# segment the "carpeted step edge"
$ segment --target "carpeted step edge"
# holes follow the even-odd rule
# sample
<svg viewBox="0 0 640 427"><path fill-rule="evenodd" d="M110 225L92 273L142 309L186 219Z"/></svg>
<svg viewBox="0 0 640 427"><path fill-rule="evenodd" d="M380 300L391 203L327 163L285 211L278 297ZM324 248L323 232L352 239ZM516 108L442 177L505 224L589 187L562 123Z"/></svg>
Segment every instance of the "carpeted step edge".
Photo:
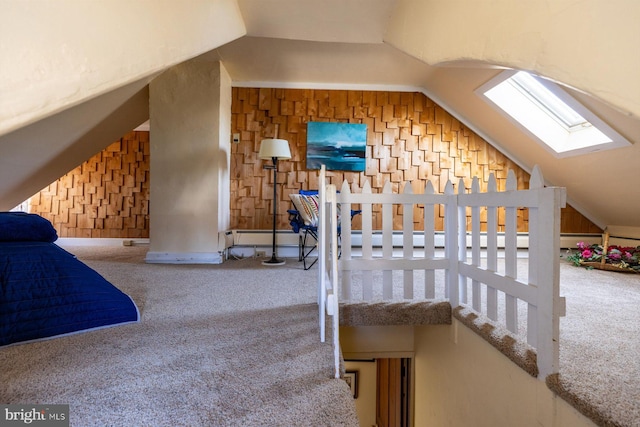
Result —
<svg viewBox="0 0 640 427"><path fill-rule="evenodd" d="M372 302L344 303L340 304L340 326L376 326L446 324L451 324L451 306L448 301L430 300L432 301L408 302Z"/></svg>
<svg viewBox="0 0 640 427"><path fill-rule="evenodd" d="M537 355L535 349L518 337L500 325L492 321L487 317L463 306L457 306L452 312L454 317L485 340L502 353L509 359L530 375L537 378L539 373L537 365Z"/></svg>
<svg viewBox="0 0 640 427"><path fill-rule="evenodd" d="M561 398L567 402L583 415L591 420L600 427L623 427L623 425L617 422L613 421L610 417L598 410L584 398L580 397L567 388L567 384L563 382L560 374L556 373L546 377L545 381L548 388Z"/></svg>

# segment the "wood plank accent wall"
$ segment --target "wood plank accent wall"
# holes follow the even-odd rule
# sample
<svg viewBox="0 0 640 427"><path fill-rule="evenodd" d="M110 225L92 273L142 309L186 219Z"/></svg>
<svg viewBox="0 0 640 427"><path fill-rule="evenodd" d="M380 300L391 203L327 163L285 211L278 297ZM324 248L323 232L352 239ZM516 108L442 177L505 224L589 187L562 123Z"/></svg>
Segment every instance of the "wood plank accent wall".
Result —
<svg viewBox="0 0 640 427"><path fill-rule="evenodd" d="M149 132L131 132L30 198L30 212L39 214L52 222L60 237L109 238L149 238Z"/></svg>
<svg viewBox="0 0 640 427"><path fill-rule="evenodd" d="M272 225L273 172L262 169L263 162L257 157L261 139L279 137L289 141L293 159L279 162L277 229L289 229L287 210L291 208L289 194L296 193L301 189L318 189L317 172L306 170L306 124L310 121L318 121L367 124L366 171L360 172L329 171L330 182L339 186L345 178L355 192L368 178L374 192L380 192L385 182L391 181L394 193L407 181L411 181L414 192L423 192L426 180L431 180L436 192L443 193L445 184L450 179L456 186L462 177L466 190L470 189L473 175L481 178L481 189L485 191L490 172L495 174L499 190L504 190L508 169L514 170L518 181L518 188L528 188L529 175L514 163L423 94L406 92L250 88L232 88L232 133L240 133L240 142L232 145L231 172L231 229L270 229ZM563 213L562 232L601 232L601 230L569 206ZM522 209L518 213L518 230L524 232L528 229L527 211ZM421 208L416 208L413 213L416 231L423 228ZM394 229L401 229L403 211L398 206L394 214ZM443 210L437 212L436 229L443 230ZM374 215L377 229L381 229L381 217L379 209ZM504 209L499 214L499 223L504 225ZM354 230L361 227L357 216L353 223Z"/></svg>
<svg viewBox="0 0 640 427"><path fill-rule="evenodd" d="M289 140L293 159L280 162L277 181L279 199L277 221L277 229L290 230L286 210L292 208L289 195L303 189L318 188L317 171L306 171L306 122L311 121L327 121L351 123L364 123L368 125L366 171L361 173L333 171L328 173L332 183L338 185L346 178L352 185L352 191L369 179L375 192L380 192L386 179L392 182L394 191L399 191L401 183L411 180L414 192L422 192L427 179L431 180L437 192L443 192L446 181L450 179L457 185L458 179L463 177L466 189L470 188L472 175L482 177L481 187L485 190L489 172L495 172L499 188L504 189L507 170L511 167L516 173L520 189L528 186L529 175L421 93L359 91L233 88L232 113L232 132L241 134L240 143L232 144L231 167L231 229L272 229L273 172L262 169L263 162L257 158L261 138L277 136ZM42 215L54 224L60 237L133 238L149 238L149 132L131 132L32 197L30 211ZM599 233L603 231L569 205L562 213L562 233ZM527 219L525 210L518 213L519 231L527 231ZM414 212L416 230L422 229L422 213L418 207ZM403 213L400 206L394 214L394 227L400 228ZM438 212L438 228L442 229L442 212ZM377 227L381 228L379 210L376 214ZM361 225L357 216L353 224L357 230Z"/></svg>

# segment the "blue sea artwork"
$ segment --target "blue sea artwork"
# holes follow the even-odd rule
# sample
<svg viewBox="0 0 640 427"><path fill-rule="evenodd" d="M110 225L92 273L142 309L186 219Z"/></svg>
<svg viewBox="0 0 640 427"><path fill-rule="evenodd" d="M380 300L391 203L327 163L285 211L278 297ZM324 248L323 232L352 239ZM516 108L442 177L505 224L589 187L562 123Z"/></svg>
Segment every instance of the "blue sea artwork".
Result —
<svg viewBox="0 0 640 427"><path fill-rule="evenodd" d="M327 170L364 171L366 167L366 150L367 124L360 124L317 122L308 122L307 129L307 154L306 161L307 169L320 169L323 163Z"/></svg>

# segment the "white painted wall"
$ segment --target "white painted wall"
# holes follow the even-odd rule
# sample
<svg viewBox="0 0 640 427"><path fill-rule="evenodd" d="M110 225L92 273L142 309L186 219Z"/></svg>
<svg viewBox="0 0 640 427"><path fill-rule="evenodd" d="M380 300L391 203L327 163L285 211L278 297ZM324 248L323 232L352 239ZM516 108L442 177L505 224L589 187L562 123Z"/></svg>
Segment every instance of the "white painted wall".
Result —
<svg viewBox="0 0 640 427"><path fill-rule="evenodd" d="M360 425L367 427L372 426L376 424L376 407L377 373L377 366L375 361L345 361L345 370L354 370L358 372L358 396L355 400L356 409Z"/></svg>
<svg viewBox="0 0 640 427"><path fill-rule="evenodd" d="M581 427L592 427L596 425L550 391L544 382L530 376L476 334L454 319L452 326L415 326L415 425L492 427L499 426L540 427L564 426Z"/></svg>
<svg viewBox="0 0 640 427"><path fill-rule="evenodd" d="M454 319L452 325L360 327L340 328L341 347L345 358L394 357L413 357L414 399L414 426L459 426L492 427L500 426L541 427L569 426L574 427L595 427L594 423L550 391L544 382L530 376L478 335Z"/></svg>
<svg viewBox="0 0 640 427"><path fill-rule="evenodd" d="M4 134L106 92L146 77L238 38L246 33L245 25L235 0L138 0L134 1L126 0L3 0L0 4L0 110L0 135Z"/></svg>
<svg viewBox="0 0 640 427"><path fill-rule="evenodd" d="M383 327L369 326L359 327L340 327L340 345L344 360L351 359L398 358L412 358L414 349L414 328L410 326L387 326ZM360 373L360 396L355 402L359 420L362 427L376 426L376 406L377 376L376 363L366 362L345 362L345 369L358 369Z"/></svg>
<svg viewBox="0 0 640 427"><path fill-rule="evenodd" d="M150 249L146 262L186 263L222 263L218 245L218 233L229 224L230 109L231 95L230 79L220 62L194 59L178 65L168 70L150 83L150 176Z"/></svg>

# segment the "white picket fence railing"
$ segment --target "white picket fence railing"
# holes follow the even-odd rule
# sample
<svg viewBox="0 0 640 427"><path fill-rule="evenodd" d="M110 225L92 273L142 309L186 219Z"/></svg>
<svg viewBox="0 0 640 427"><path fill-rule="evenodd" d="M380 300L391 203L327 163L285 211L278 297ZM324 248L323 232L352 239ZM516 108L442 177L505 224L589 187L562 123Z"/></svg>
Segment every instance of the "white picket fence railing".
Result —
<svg viewBox="0 0 640 427"><path fill-rule="evenodd" d="M487 192L480 192L478 179L474 177L470 193L465 193L463 180L459 181L457 194L450 180L446 185L444 194L436 194L428 181L423 194L414 194L409 183L405 184L403 193L394 195L388 182L381 193L372 193L368 181L359 193L351 193L348 183L344 182L339 193L334 185L327 184L326 173L323 167L320 174L319 272L319 303L321 340L326 338L326 316L330 315L337 378L340 364L339 331L339 300L373 300L375 285L374 272L381 272L382 300L393 299L393 272L401 271L404 300L428 300L436 297L436 271L444 271L444 298L449 300L452 308L462 305L503 325L511 332L518 333L518 323L525 323L527 343L536 349L539 378L558 372L559 350L559 317L564 315L564 300L559 293L560 210L566 203L565 188L545 187L540 169L536 166L532 171L529 190L518 190L514 172L509 170L505 191L498 192L494 175L489 178ZM527 208L529 227L528 271L517 272L517 208ZM354 204L362 210L361 246L359 255L354 253L350 221L342 221L341 243L337 237L338 212L349 212ZM424 207L424 246L414 247L413 211L416 204ZM402 250L393 250L393 208L395 204L403 207ZM444 251L435 248L435 206L444 208ZM498 267L498 210L504 207L504 271ZM382 225L381 247L373 247L373 236L380 232L372 229L374 205L381 205ZM354 271L361 275L362 297L353 296L352 278ZM423 276L424 295L414 295L417 276ZM481 208L486 208L486 232L481 232ZM519 319L519 302L526 305L526 319ZM481 235L486 233L486 247L481 247ZM467 211L471 214L470 230L467 230Z"/></svg>

